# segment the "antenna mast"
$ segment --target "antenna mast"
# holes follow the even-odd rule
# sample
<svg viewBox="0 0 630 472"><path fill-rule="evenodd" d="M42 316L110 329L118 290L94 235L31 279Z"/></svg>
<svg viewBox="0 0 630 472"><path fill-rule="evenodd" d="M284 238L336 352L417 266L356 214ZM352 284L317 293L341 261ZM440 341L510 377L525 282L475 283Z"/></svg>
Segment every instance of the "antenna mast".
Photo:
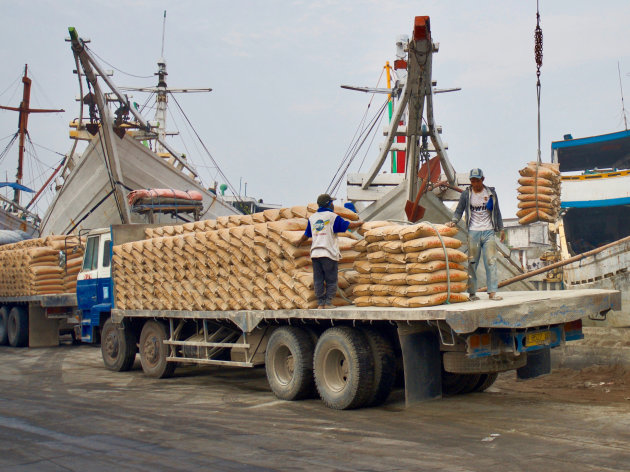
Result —
<svg viewBox="0 0 630 472"><path fill-rule="evenodd" d="M161 54L162 58L164 56L164 52L165 36L166 15L166 10L164 10L163 21L162 41Z"/></svg>
<svg viewBox="0 0 630 472"><path fill-rule="evenodd" d="M623 119L624 119L625 130L628 131L627 119L626 114L625 108L623 91L622 84L619 60L618 62L618 70L620 87L622 110Z"/></svg>
<svg viewBox="0 0 630 472"><path fill-rule="evenodd" d="M161 144L160 140L164 141L166 137L166 122L168 94L166 79L167 74L166 67L166 61L164 57L165 32L166 20L166 11L164 9L162 39L161 56L158 62L158 72L154 75L158 75L158 83L156 89L156 106L155 119L158 123L157 130L158 137L160 138L156 144L156 153L161 156L166 156L168 153L164 146Z"/></svg>

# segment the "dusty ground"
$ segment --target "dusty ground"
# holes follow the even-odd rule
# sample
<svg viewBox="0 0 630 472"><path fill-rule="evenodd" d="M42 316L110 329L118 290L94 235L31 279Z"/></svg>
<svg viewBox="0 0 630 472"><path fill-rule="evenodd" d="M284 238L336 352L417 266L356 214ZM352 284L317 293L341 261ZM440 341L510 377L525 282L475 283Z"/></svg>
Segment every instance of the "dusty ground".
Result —
<svg viewBox="0 0 630 472"><path fill-rule="evenodd" d="M263 369L189 368L177 370L175 379L148 380L138 368L128 373L113 373L103 369L98 348L90 346L65 346L47 349L0 349L0 471L109 471L127 470L150 471L173 470L228 471L422 471L429 470L452 471L630 471L630 393L628 372L614 367L588 368L578 372L566 369L537 380L516 383L513 373L503 374L489 392L448 398L405 407L401 390L395 392L384 407L342 412L326 409L318 399L290 403L275 399L269 391Z"/></svg>
<svg viewBox="0 0 630 472"><path fill-rule="evenodd" d="M491 390L498 392L517 392L523 395L543 396L547 398L559 401L594 404L621 403L627 403L630 409L630 369L618 365L612 366L598 365L577 370L564 368L554 370L551 374L543 377L526 381L515 381L513 372L501 375Z"/></svg>

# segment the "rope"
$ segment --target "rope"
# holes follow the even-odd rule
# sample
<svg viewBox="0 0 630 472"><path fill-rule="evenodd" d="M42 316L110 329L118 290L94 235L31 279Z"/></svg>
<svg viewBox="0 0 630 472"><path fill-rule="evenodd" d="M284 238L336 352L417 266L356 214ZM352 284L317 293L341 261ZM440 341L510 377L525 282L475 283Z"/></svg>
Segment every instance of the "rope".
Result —
<svg viewBox="0 0 630 472"><path fill-rule="evenodd" d="M450 282L450 270L447 250L443 240L442 236L434 225L428 221L424 221L428 224L433 228L440 241L444 252L446 265L447 281L447 298L445 304L450 304L451 287Z"/></svg>

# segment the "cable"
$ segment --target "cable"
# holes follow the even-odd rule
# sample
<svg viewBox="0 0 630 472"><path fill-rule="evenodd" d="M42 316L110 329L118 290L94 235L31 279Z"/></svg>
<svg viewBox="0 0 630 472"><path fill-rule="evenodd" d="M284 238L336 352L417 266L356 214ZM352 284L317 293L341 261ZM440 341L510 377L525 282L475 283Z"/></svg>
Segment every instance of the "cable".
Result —
<svg viewBox="0 0 630 472"><path fill-rule="evenodd" d="M369 128L364 129L359 136L356 142L352 144L350 152L343 160L340 167L333 178L328 188L327 193L334 193L341 183L342 180L350 166L356 157L359 151L369 136L376 125L380 120L386 109L389 100L386 100L374 116L370 121Z"/></svg>
<svg viewBox="0 0 630 472"><path fill-rule="evenodd" d="M33 146L36 146L53 153L58 155L61 156L65 157L65 154L61 153L58 152L46 147L33 142L30 139L30 134L29 136L29 140Z"/></svg>
<svg viewBox="0 0 630 472"><path fill-rule="evenodd" d="M0 96L4 95L10 88L15 87L16 84L20 82L22 75L23 77L23 72L21 71L18 77L14 80L1 92L0 91Z"/></svg>
<svg viewBox="0 0 630 472"><path fill-rule="evenodd" d="M201 145L215 166L219 174L226 181L228 186L232 191L235 197L238 201L242 202L242 200L226 176L220 168L218 164L213 157L187 116L184 112L181 106L174 95L175 94L169 93L169 94L178 107L184 118L191 128L193 132L199 141Z"/></svg>
<svg viewBox="0 0 630 472"><path fill-rule="evenodd" d="M16 132L13 136L12 138L0 155L0 162L2 161L16 140L18 136L18 132Z"/></svg>
<svg viewBox="0 0 630 472"><path fill-rule="evenodd" d="M105 60L100 56L93 50L90 48L84 43L83 44L84 48L100 59L103 62L117 71L125 75L127 75L131 77L147 79L149 78L153 78L153 75L145 76L138 75L129 73L117 68L113 65Z"/></svg>
<svg viewBox="0 0 630 472"><path fill-rule="evenodd" d="M368 103L365 111L351 139L350 143L342 160L329 185L329 189L332 186L339 173L343 167L346 161L352 153L352 150L356 147L357 141L355 141L355 137L358 140L357 133L360 138L362 131L360 135L359 133L362 127L369 112L372 103L376 94L373 92ZM384 72L384 68L383 68L379 77L377 81L376 88L378 88Z"/></svg>

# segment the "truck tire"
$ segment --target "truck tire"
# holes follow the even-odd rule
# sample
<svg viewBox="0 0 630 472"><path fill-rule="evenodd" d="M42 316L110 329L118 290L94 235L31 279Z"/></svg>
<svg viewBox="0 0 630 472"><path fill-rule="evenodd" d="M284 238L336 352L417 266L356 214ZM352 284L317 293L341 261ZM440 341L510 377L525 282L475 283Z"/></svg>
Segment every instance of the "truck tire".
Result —
<svg viewBox="0 0 630 472"><path fill-rule="evenodd" d="M0 345L4 345L8 344L8 334L7 330L8 322L9 308L6 306L2 306L0 309Z"/></svg>
<svg viewBox="0 0 630 472"><path fill-rule="evenodd" d="M393 347L390 341L374 328L362 328L361 330L367 339L373 357L374 369L374 374L373 389L370 398L366 403L366 406L376 406L382 404L390 394L393 387L396 375L396 359Z"/></svg>
<svg viewBox="0 0 630 472"><path fill-rule="evenodd" d="M373 358L368 341L365 336L360 330L348 327L333 327L325 331L318 340L315 350L313 366L316 386L319 394L325 405L334 409L352 409L364 406L371 397L373 392L374 372Z"/></svg>
<svg viewBox="0 0 630 472"><path fill-rule="evenodd" d="M103 326L101 337L101 351L104 364L107 369L114 371L128 371L133 365L136 355L136 337L130 330L123 327L119 327L110 320L112 319L108 319Z"/></svg>
<svg viewBox="0 0 630 472"><path fill-rule="evenodd" d="M139 348L141 364L145 375L154 378L166 378L172 376L176 366L175 363L169 362L166 359L169 348L167 345L163 344L163 340L167 339L166 327L162 323L152 320L145 323L142 329L139 342Z"/></svg>
<svg viewBox="0 0 630 472"><path fill-rule="evenodd" d="M28 344L28 312L25 306L15 306L10 310L7 322L7 332L9 344L13 347L26 347Z"/></svg>
<svg viewBox="0 0 630 472"><path fill-rule="evenodd" d="M464 394L473 392L480 380L481 374L459 374L442 371L442 391L444 395L451 395Z"/></svg>
<svg viewBox="0 0 630 472"><path fill-rule="evenodd" d="M495 372L493 373L485 374L481 374L480 378L477 384L472 391L475 392L483 392L493 384L496 380L499 374Z"/></svg>
<svg viewBox="0 0 630 472"><path fill-rule="evenodd" d="M275 330L269 339L265 354L265 366L268 382L273 392L279 399L291 401L306 398L312 395L314 390L313 363L314 343L310 334L302 329L289 326L284 326Z"/></svg>

